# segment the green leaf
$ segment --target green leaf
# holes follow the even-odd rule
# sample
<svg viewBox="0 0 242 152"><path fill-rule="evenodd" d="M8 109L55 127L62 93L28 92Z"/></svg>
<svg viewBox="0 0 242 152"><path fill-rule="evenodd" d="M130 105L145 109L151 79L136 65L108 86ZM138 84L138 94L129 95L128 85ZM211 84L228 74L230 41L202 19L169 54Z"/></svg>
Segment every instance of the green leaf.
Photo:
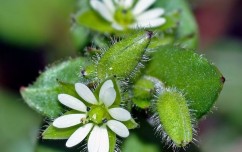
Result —
<svg viewBox="0 0 242 152"><path fill-rule="evenodd" d="M52 125L50 125L42 134L42 138L45 139L67 139L81 126L79 125L67 128L61 129L57 128Z"/></svg>
<svg viewBox="0 0 242 152"><path fill-rule="evenodd" d="M3 152L31 152L35 151L35 146L37 143L37 138L39 130L39 126L40 126L42 120L41 116L31 109L21 100L20 101L20 96L17 95L10 92L5 91L0 88L0 101L1 105L0 116L1 127L0 128L1 138L0 142L1 150Z"/></svg>
<svg viewBox="0 0 242 152"><path fill-rule="evenodd" d="M195 37L192 37L188 40L183 43L183 46L187 48L197 48L198 42L198 28L192 12L191 11L188 4L186 0L157 0L155 4L156 7L160 7L164 8L166 12L180 11L180 20L176 36L177 36L178 40L181 38L186 37L187 37L192 34Z"/></svg>
<svg viewBox="0 0 242 152"><path fill-rule="evenodd" d="M155 144L150 142L143 141L143 139L139 137L139 136L135 134L131 134L124 142L124 144L122 146L122 152L159 152L163 151Z"/></svg>
<svg viewBox="0 0 242 152"><path fill-rule="evenodd" d="M138 127L139 126L135 121L133 118L127 121L123 122L122 123L129 129L134 129Z"/></svg>
<svg viewBox="0 0 242 152"><path fill-rule="evenodd" d="M108 130L109 144L109 152L114 152L116 147L116 134L112 131L109 129Z"/></svg>
<svg viewBox="0 0 242 152"><path fill-rule="evenodd" d="M61 93L67 94L77 98L77 99L80 98L81 98L77 93L75 89L75 84L66 83L61 81L57 80L59 84L59 88L60 88L58 92ZM81 100L84 101L86 100Z"/></svg>
<svg viewBox="0 0 242 152"><path fill-rule="evenodd" d="M184 147L191 142L193 138L192 134L192 127L190 113L185 99L181 93L179 93L174 89L169 89L160 95L156 104L158 114L161 124L162 127L167 134L175 144L176 146L180 147Z"/></svg>
<svg viewBox="0 0 242 152"><path fill-rule="evenodd" d="M54 127L51 123L45 130L42 134L42 139L68 139L78 128L82 126L81 124L71 127L67 128L60 128L62 129ZM69 111L68 111L63 115L73 114L80 113L80 112L73 110Z"/></svg>
<svg viewBox="0 0 242 152"><path fill-rule="evenodd" d="M115 44L106 51L102 57L98 62L97 69L97 77L102 80L107 78L108 77L115 75L120 78L125 78L131 76L134 71L139 65L146 50L150 42L151 37L152 33L150 32L139 32L139 33L129 37Z"/></svg>
<svg viewBox="0 0 242 152"><path fill-rule="evenodd" d="M153 55L152 59L147 67L146 74L157 78L164 83L166 87L176 88L180 91L184 93L190 109L194 110L195 117L198 119L200 118L208 112L209 112L218 96L223 86L223 76L215 66L209 62L203 57L197 54L190 50L183 49L171 46L167 46L165 47L159 47Z"/></svg>
<svg viewBox="0 0 242 152"><path fill-rule="evenodd" d="M63 110L63 108L57 99L57 96L60 92L61 88L57 81L57 79L61 81L73 84L83 79L81 78L80 73L80 67L84 65L85 58L77 58L75 59L71 59L52 66L51 67L46 69L46 71L42 73L34 84L26 88L21 88L21 94L26 103L32 108L43 115L52 118L58 116Z"/></svg>

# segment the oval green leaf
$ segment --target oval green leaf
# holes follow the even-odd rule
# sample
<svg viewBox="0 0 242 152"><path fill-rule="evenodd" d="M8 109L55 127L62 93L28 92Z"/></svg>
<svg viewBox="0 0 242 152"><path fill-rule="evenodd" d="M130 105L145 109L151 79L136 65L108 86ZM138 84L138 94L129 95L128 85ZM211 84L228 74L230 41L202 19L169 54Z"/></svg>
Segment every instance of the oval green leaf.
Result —
<svg viewBox="0 0 242 152"><path fill-rule="evenodd" d="M171 46L157 48L155 53L153 53L152 58L147 68L146 74L157 78L164 83L166 87L176 88L184 93L189 105L192 110L195 110L195 116L198 120L200 118L208 112L209 112L223 87L223 76L215 66L209 62L203 57L197 54L190 50L187 50Z"/></svg>

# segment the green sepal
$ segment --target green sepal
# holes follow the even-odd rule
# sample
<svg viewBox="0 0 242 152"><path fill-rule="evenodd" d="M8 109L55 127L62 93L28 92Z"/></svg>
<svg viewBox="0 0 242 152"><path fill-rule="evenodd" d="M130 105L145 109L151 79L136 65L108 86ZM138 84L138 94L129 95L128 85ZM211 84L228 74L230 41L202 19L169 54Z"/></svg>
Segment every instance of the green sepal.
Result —
<svg viewBox="0 0 242 152"><path fill-rule="evenodd" d="M28 105L35 110L46 117L53 118L57 117L63 110L63 108L57 99L58 94L60 93L61 87L57 81L57 79L64 82L68 83L73 84L81 80L82 80L81 74L80 73L81 69L80 69L84 64L86 60L83 58L77 58L75 59L71 59L54 65L46 69L46 71L41 74L38 78L34 84L28 87L22 87L20 91L23 98Z"/></svg>
<svg viewBox="0 0 242 152"><path fill-rule="evenodd" d="M145 52L150 42L152 34L152 32L145 32L141 31L119 42L118 42L109 48L104 54L98 62L97 67L97 77L102 80L106 79L108 77L116 75L117 77L122 78L126 78L131 76L135 69L139 64L140 63Z"/></svg>
<svg viewBox="0 0 242 152"><path fill-rule="evenodd" d="M108 128L108 132L109 142L109 152L114 152L116 148L116 139L117 141L116 137L117 138L115 133Z"/></svg>
<svg viewBox="0 0 242 152"><path fill-rule="evenodd" d="M180 93L178 92L174 89L168 89L170 90L166 91L160 95L156 104L158 115L159 118L163 129L166 133L169 136L176 146L180 147L184 147L185 146L191 142L193 138L191 118L188 106L184 96Z"/></svg>
<svg viewBox="0 0 242 152"><path fill-rule="evenodd" d="M114 31L114 30L111 25L110 23L105 20L97 13L93 10L91 9L87 9L87 10L80 12L77 14L76 19L78 23L79 24L86 27L91 29L95 31L102 32L108 32L110 33Z"/></svg>
<svg viewBox="0 0 242 152"><path fill-rule="evenodd" d="M82 126L82 124L81 124L67 128L60 128L62 129L54 127L51 123L45 130L42 134L42 139L68 139L78 128ZM71 114L80 113L80 112L73 110L67 112L63 115Z"/></svg>
<svg viewBox="0 0 242 152"><path fill-rule="evenodd" d="M149 63L146 70L146 74L155 77L164 83L166 87L177 88L178 90L183 92L190 107L190 108L194 110L195 118L199 119L204 115L209 112L218 96L223 86L222 75L217 68L203 57L197 54L193 51L172 46L158 47L152 55L152 59Z"/></svg>
<svg viewBox="0 0 242 152"><path fill-rule="evenodd" d="M137 122L136 124L136 122L132 117L130 120L122 122L128 129L134 129L138 127L139 126Z"/></svg>
<svg viewBox="0 0 242 152"><path fill-rule="evenodd" d="M72 84L61 81L57 79L57 81L60 87L59 88L58 92L61 93L70 95L77 98L81 98L80 97L77 93L75 89L75 84Z"/></svg>

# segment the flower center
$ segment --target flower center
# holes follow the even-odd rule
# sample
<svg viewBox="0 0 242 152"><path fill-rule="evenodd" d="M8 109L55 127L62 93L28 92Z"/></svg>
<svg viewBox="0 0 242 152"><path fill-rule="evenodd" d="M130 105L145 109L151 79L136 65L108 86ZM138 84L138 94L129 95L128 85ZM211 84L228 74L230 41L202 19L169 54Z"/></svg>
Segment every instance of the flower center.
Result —
<svg viewBox="0 0 242 152"><path fill-rule="evenodd" d="M109 119L110 119L110 115L109 115L107 110L104 104L100 104L102 105L93 105L90 109L90 110L87 115L88 115L89 120L98 125L104 123Z"/></svg>
<svg viewBox="0 0 242 152"><path fill-rule="evenodd" d="M131 24L135 21L134 17L130 9L126 9L121 7L117 9L114 15L114 20L115 18L116 22L125 27L126 27Z"/></svg>

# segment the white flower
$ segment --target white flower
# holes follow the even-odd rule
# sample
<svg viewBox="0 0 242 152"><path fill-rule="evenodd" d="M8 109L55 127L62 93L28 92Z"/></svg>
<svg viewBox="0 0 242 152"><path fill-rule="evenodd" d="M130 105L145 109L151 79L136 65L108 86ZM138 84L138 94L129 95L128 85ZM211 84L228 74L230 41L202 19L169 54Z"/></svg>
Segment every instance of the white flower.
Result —
<svg viewBox="0 0 242 152"><path fill-rule="evenodd" d="M67 94L58 94L58 100L64 105L81 113L74 114L70 114L61 116L54 120L53 126L57 128L66 128L80 124L84 124L76 130L69 138L66 143L66 147L72 147L82 142L85 137L90 133L87 146L89 152L109 152L109 139L107 127L119 136L124 138L130 135L127 127L119 121L127 121L131 119L131 114L126 110L119 107L109 108L114 102L116 97L116 93L113 82L110 80L106 80L102 86L99 92L99 101L95 96L89 88L85 85L81 83L75 83L75 89L79 96L88 103L90 107L86 106L83 102L76 98Z"/></svg>
<svg viewBox="0 0 242 152"><path fill-rule="evenodd" d="M162 25L166 22L165 18L161 17L160 16L164 14L164 9L160 8L156 8L148 10L147 9L157 0L138 0L134 7L134 0L115 0L114 4L112 0L101 0L103 1L95 0L91 0L90 3L93 9L97 11L103 18L109 22L111 22L113 28L117 30L123 30L127 28L133 29L138 28L152 28L157 27Z"/></svg>

